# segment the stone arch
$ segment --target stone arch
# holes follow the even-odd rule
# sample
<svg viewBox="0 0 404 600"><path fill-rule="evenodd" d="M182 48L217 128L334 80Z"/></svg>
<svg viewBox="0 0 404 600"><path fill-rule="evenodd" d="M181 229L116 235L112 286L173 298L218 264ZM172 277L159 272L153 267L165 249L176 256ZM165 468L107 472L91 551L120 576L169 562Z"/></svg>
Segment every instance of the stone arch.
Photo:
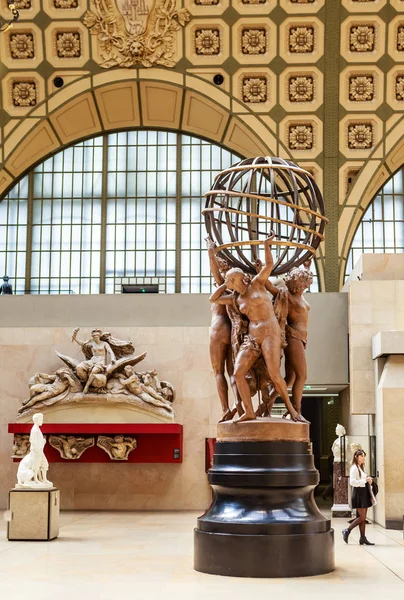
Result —
<svg viewBox="0 0 404 600"><path fill-rule="evenodd" d="M244 157L263 155L281 156L293 159L288 149L275 135L261 116L242 105L239 115L233 112L235 100L227 93L198 75L184 75L164 69L153 68L146 70L113 70L93 76L86 75L58 90L46 101L36 107L16 126L11 129L3 144L3 167L0 171L0 199L24 173L47 157L77 142L103 133L134 128L146 128L178 131L197 136L218 144ZM324 290L324 253L322 244L318 251L316 262L319 284Z"/></svg>
<svg viewBox="0 0 404 600"><path fill-rule="evenodd" d="M13 129L4 141L3 168L0 172L0 194L4 193L17 178L48 156L80 140L110 131L142 127L181 131L198 136L219 144L244 157L262 154L276 154L278 150L276 139L262 120L251 111L236 116L230 110L231 96L199 78L159 69L150 69L139 79L137 70L124 71L116 70L94 76L86 76L57 91L48 101L37 107L18 125ZM290 154L282 147L283 154Z"/></svg>
<svg viewBox="0 0 404 600"><path fill-rule="evenodd" d="M353 187L347 199L346 204L340 215L338 228L339 234L339 254L340 260L339 277L340 289L343 285L348 255L357 229L364 214L378 192L388 180L404 163L404 135L403 131L404 117L403 114L374 150L372 154L363 166Z"/></svg>

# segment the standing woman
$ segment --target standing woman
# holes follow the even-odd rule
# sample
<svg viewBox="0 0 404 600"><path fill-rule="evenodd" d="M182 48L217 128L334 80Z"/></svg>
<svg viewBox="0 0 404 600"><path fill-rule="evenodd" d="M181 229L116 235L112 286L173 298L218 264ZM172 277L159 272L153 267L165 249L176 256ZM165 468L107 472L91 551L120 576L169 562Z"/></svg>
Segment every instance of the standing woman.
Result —
<svg viewBox="0 0 404 600"><path fill-rule="evenodd" d="M367 484L371 485L373 480L366 473L364 469L364 465L366 453L361 449L355 452L353 457L352 464L350 471L350 484L353 488L352 493L352 508L357 509L358 517L352 522L348 528L342 531L344 541L348 543L349 533L357 526L359 526L360 532L360 545L375 545L368 541L365 535L367 509L372 506L371 496Z"/></svg>

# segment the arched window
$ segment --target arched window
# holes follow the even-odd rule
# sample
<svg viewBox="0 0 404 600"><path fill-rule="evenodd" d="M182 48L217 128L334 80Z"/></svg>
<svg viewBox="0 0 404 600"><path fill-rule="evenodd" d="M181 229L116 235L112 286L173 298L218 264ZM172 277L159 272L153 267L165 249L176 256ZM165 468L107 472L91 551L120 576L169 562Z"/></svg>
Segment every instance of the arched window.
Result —
<svg viewBox="0 0 404 600"><path fill-rule="evenodd" d="M373 200L364 214L356 232L348 256L345 275L345 280L349 275L362 253L404 253L404 187L403 168L400 168L386 183Z"/></svg>
<svg viewBox="0 0 404 600"><path fill-rule="evenodd" d="M99 136L64 149L34 168L17 183L0 203L0 275L7 273L17 293L51 294L70 293L120 293L124 284L158 284L160 292L202 293L211 291L212 283L204 238L206 234L201 212L205 204L204 193L209 190L217 173L240 160L238 156L215 144L179 133L148 130L136 130ZM317 276L310 291L317 291Z"/></svg>

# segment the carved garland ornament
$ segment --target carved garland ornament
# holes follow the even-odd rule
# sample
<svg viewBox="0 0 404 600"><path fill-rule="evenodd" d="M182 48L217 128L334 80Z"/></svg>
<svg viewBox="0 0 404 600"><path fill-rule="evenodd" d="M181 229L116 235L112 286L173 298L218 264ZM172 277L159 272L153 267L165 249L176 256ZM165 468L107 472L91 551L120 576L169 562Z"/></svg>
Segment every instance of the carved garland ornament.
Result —
<svg viewBox="0 0 404 600"><path fill-rule="evenodd" d="M177 8L175 0L110 0L92 0L93 9L86 12L83 18L83 22L93 35L97 35L102 59L101 66L107 68L116 66L127 67L138 65L145 67L150 67L155 64L171 67L175 66L174 55L174 35L191 17L185 8Z"/></svg>

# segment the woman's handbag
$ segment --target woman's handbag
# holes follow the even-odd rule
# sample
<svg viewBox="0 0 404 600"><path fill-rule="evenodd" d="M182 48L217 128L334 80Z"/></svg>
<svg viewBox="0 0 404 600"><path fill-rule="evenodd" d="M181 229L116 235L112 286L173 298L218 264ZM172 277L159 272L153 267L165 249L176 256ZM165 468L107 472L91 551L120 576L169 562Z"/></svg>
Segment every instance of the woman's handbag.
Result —
<svg viewBox="0 0 404 600"><path fill-rule="evenodd" d="M369 493L372 506L374 506L378 503L377 502L373 489L373 482L371 486L371 484L367 483L366 486L367 484L368 493Z"/></svg>
<svg viewBox="0 0 404 600"><path fill-rule="evenodd" d="M379 489L377 484L373 479L372 483L371 488L372 486L373 495L376 497L378 493Z"/></svg>

